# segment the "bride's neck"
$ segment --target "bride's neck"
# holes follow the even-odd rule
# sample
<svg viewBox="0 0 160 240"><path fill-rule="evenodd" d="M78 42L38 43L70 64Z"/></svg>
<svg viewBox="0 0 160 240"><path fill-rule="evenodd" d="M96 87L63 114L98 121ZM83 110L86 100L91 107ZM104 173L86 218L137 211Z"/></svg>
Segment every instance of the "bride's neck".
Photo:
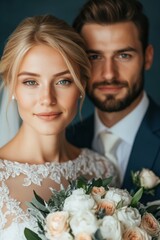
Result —
<svg viewBox="0 0 160 240"><path fill-rule="evenodd" d="M24 128L22 126L15 138L6 146L7 150L11 155L7 156L11 158L7 160L12 160L25 162L33 164L41 164L41 163L54 161L55 162L63 162L68 160L69 159L74 159L79 153L78 149L74 147L67 142L65 138L65 133L63 132L59 134L51 135L42 135L38 134L35 132Z"/></svg>

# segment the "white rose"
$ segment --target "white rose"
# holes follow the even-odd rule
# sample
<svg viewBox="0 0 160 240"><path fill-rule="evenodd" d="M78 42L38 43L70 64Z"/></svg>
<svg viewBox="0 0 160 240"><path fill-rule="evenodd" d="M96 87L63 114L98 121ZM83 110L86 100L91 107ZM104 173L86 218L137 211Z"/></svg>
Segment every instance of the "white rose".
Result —
<svg viewBox="0 0 160 240"><path fill-rule="evenodd" d="M122 238L122 234L120 222L113 216L105 216L102 220L102 222L100 228L101 233L103 238L105 239L114 240L121 240Z"/></svg>
<svg viewBox="0 0 160 240"><path fill-rule="evenodd" d="M140 226L141 220L141 216L139 212L136 208L128 207L125 206L125 207L118 209L116 213L118 219L121 223L123 227L124 230L127 227L131 227Z"/></svg>
<svg viewBox="0 0 160 240"><path fill-rule="evenodd" d="M105 199L112 201L117 205L120 201L122 204L122 206L128 206L131 202L132 197L131 196L127 190L124 190L116 188L111 188L106 192L105 197Z"/></svg>
<svg viewBox="0 0 160 240"><path fill-rule="evenodd" d="M73 232L74 236L75 236L80 233L86 233L91 235L91 234L95 233L98 228L98 224L97 220L95 216L92 212L88 211L82 211L84 212L79 212L72 217L71 218L70 222L70 226Z"/></svg>
<svg viewBox="0 0 160 240"><path fill-rule="evenodd" d="M147 169L144 168L140 173L139 176L140 180L140 184L142 188L143 187L147 189L151 189L155 187L159 184L160 184L160 178L155 175L151 170Z"/></svg>
<svg viewBox="0 0 160 240"><path fill-rule="evenodd" d="M73 191L72 195L65 199L63 210L66 211L70 212L72 214L76 213L76 212L89 210L94 208L95 202L95 201L91 195L86 195L84 189L80 188Z"/></svg>

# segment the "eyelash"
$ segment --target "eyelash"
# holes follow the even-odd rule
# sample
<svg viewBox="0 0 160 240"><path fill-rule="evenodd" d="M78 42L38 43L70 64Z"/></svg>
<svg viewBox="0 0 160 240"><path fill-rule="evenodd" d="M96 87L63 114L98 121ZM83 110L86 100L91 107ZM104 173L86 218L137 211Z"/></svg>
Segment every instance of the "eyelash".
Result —
<svg viewBox="0 0 160 240"><path fill-rule="evenodd" d="M72 81L73 80L66 79L62 79L64 80L59 80L56 84L56 85L63 86L67 86L71 85ZM27 81L23 81L23 84L27 86L28 87L34 87L38 85L38 83L34 80L25 80Z"/></svg>
<svg viewBox="0 0 160 240"><path fill-rule="evenodd" d="M59 81L55 84L57 85L61 85L66 86L71 84L72 82L73 81L66 79L64 79Z"/></svg>
<svg viewBox="0 0 160 240"><path fill-rule="evenodd" d="M38 85L36 81L34 80L26 80L28 81L24 81L23 84L29 86L33 86ZM32 83L32 84L31 85L31 83ZM33 85L33 83L34 83L34 84Z"/></svg>
<svg viewBox="0 0 160 240"><path fill-rule="evenodd" d="M91 54L93 55L88 55L89 60L91 61L95 61L101 59L100 55L96 54Z"/></svg>
<svg viewBox="0 0 160 240"><path fill-rule="evenodd" d="M132 58L132 55L128 53L123 53L119 54L116 58L117 59L120 61L125 61L123 62L128 61Z"/></svg>

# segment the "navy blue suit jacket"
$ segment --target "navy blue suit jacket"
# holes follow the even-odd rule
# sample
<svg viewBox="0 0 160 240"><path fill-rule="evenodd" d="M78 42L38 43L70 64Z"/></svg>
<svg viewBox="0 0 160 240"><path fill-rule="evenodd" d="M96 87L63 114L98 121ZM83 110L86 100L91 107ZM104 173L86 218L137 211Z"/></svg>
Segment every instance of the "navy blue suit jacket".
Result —
<svg viewBox="0 0 160 240"><path fill-rule="evenodd" d="M131 170L134 171L140 170L143 168L148 168L152 170L160 177L160 107L150 99L150 104L137 133L133 146L130 156L124 179L123 183L122 188L127 188L128 190L133 189L133 185L131 177ZM79 147L86 147L91 148L94 132L94 116L93 114L82 122L78 123L75 125L69 127L66 132L67 138L71 143ZM159 199L160 199L160 185L154 199ZM145 202L153 200L153 198L148 195L143 199ZM135 126L130 126L133 127Z"/></svg>

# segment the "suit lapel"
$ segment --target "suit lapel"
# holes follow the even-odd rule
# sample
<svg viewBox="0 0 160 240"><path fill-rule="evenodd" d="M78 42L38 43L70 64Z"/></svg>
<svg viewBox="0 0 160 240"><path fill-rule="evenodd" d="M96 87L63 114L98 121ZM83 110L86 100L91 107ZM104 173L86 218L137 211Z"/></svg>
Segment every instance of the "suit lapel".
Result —
<svg viewBox="0 0 160 240"><path fill-rule="evenodd" d="M160 112L156 116L151 113L153 113L157 112L157 109L152 109L156 106L151 102L150 106L142 123L137 134L132 150L128 164L124 180L123 185L122 187L126 188L131 189L133 185L132 183L131 176L131 171L135 171L140 170L143 168L146 168L153 169L157 156L158 153L160 149L160 140L158 134L159 136L160 126Z"/></svg>

